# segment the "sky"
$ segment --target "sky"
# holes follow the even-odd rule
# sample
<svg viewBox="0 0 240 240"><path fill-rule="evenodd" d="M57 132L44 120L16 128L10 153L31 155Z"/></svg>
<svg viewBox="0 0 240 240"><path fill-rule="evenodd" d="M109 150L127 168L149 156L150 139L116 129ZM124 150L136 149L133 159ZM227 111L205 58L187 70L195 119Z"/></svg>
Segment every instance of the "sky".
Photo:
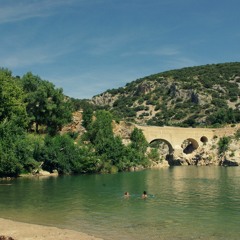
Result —
<svg viewBox="0 0 240 240"><path fill-rule="evenodd" d="M216 63L235 62L240 61L240 0L235 0L0 0L0 67L10 69L13 75L21 77L28 72L38 75L41 79L50 81L58 88L63 88L64 94L70 97L81 99L88 99L109 89L123 87L130 82L149 75L179 68Z"/></svg>

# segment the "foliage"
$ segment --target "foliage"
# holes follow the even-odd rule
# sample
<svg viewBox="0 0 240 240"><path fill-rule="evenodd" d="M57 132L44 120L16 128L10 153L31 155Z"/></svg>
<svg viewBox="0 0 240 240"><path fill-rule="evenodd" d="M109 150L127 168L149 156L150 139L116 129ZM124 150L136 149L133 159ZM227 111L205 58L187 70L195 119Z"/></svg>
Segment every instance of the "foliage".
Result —
<svg viewBox="0 0 240 240"><path fill-rule="evenodd" d="M135 128L134 128L133 132L132 132L130 137L131 143L131 147L137 151L143 154L146 152L148 144L141 129Z"/></svg>
<svg viewBox="0 0 240 240"><path fill-rule="evenodd" d="M234 112L231 108L227 109L221 108L215 112L210 115L206 118L206 122L210 125L215 126L219 125L220 126L227 123L235 123L236 121Z"/></svg>
<svg viewBox="0 0 240 240"><path fill-rule="evenodd" d="M57 133L62 128L64 124L71 122L71 114L72 110L70 101L63 95L63 89L56 89L54 85L47 81L42 80L40 77L36 76L31 73L28 73L23 76L21 83L26 94L25 101L27 105L27 112L30 118L30 127L31 129L35 123L36 128L36 132L39 132L39 125L43 125L46 126L48 132L53 135Z"/></svg>
<svg viewBox="0 0 240 240"><path fill-rule="evenodd" d="M239 129L235 132L234 136L236 140L240 140L240 129Z"/></svg>
<svg viewBox="0 0 240 240"><path fill-rule="evenodd" d="M94 147L97 156L98 156L102 159L101 170L104 172L106 168L109 168L109 162L111 162L110 166L111 165L115 165L117 166L119 159L121 156L123 149L123 145L120 139L114 136L112 128L112 117L110 113L106 111L101 110L96 112L96 117L95 121L92 122L87 135L91 143Z"/></svg>
<svg viewBox="0 0 240 240"><path fill-rule="evenodd" d="M88 107L84 107L83 109L82 120L82 126L85 127L86 130L88 130L92 122L93 114L93 110L89 105Z"/></svg>
<svg viewBox="0 0 240 240"><path fill-rule="evenodd" d="M229 137L223 136L225 137L220 138L218 142L218 151L220 155L225 154L226 151L228 150L229 146L231 140L230 137Z"/></svg>
<svg viewBox="0 0 240 240"><path fill-rule="evenodd" d="M0 176L18 176L20 173L25 171L29 172L38 164L34 159L33 155L34 149L34 143L24 131L13 121L5 121L0 124L0 136L1 140L0 145Z"/></svg>
<svg viewBox="0 0 240 240"><path fill-rule="evenodd" d="M115 170L121 171L126 170L133 166L143 165L147 166L148 162L145 156L146 150L148 145L146 140L142 132L138 129L134 129L131 137L132 143L128 146L124 146L121 139L118 137L114 136L112 126L112 116L109 112L103 110L97 111L95 116L96 118L92 123L87 134L87 138L94 147L96 154L101 160L100 172L111 172L112 166L115 166Z"/></svg>
<svg viewBox="0 0 240 240"><path fill-rule="evenodd" d="M80 99L70 98L71 104L72 102L73 110L73 111L77 111L88 108L89 107L93 108L95 107L94 105L89 103L89 100L85 99Z"/></svg>
<svg viewBox="0 0 240 240"><path fill-rule="evenodd" d="M24 93L20 85L12 75L10 71L6 69L0 69L0 122L4 121L6 119L10 120L13 119L17 119L17 123L23 127L26 127L28 119L27 118L26 107L23 101L24 95Z"/></svg>
<svg viewBox="0 0 240 240"><path fill-rule="evenodd" d="M158 162L160 158L160 155L157 148L151 148L150 152L148 154L148 158L155 162Z"/></svg>
<svg viewBox="0 0 240 240"><path fill-rule="evenodd" d="M53 137L47 135L45 139L45 143L41 151L40 158L43 163L42 168L50 172L57 170L59 174L85 173L86 172L95 172L96 170L97 160L94 155L89 149L83 148L78 147L80 146L75 145L71 138L67 135L57 135Z"/></svg>

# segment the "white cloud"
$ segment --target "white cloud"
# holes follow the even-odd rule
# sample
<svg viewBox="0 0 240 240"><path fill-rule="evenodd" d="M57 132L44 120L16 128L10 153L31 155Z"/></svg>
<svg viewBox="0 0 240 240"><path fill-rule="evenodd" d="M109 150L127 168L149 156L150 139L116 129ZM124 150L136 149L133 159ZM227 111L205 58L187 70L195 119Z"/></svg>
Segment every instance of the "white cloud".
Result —
<svg viewBox="0 0 240 240"><path fill-rule="evenodd" d="M123 47L131 41L131 37L127 34L120 34L122 35L114 34L116 35L109 36L105 36L97 37L95 36L90 39L88 39L88 44L90 44L89 53L93 54L94 55L101 55L117 50L121 49Z"/></svg>
<svg viewBox="0 0 240 240"><path fill-rule="evenodd" d="M56 12L56 8L65 5L69 5L76 2L76 0L67 0L69 1L62 0L54 1L50 0L32 1L26 0L28 1L13 1L9 0L11 1L7 1L7 4L2 4L0 8L0 24L4 23L11 22L19 21L31 18L41 17L45 17L50 15L54 13L55 10Z"/></svg>
<svg viewBox="0 0 240 240"><path fill-rule="evenodd" d="M31 66L41 64L45 64L54 62L55 60L71 51L70 47L65 49L59 47L53 48L54 47L50 45L48 46L38 46L40 45L33 47L29 48L17 49L19 50L10 53L10 52L4 55L0 55L0 62L2 66L13 69L14 68L18 68Z"/></svg>
<svg viewBox="0 0 240 240"><path fill-rule="evenodd" d="M153 49L154 50L145 50L137 51L139 50L133 51L124 52L120 55L123 57L133 56L140 55L148 55L165 56L175 56L179 54L180 54L180 52L177 47L175 47L165 46L165 47Z"/></svg>
<svg viewBox="0 0 240 240"><path fill-rule="evenodd" d="M8 68L15 68L24 67L36 64L40 64L44 63L51 62L54 56L51 56L51 59L49 55L43 52L37 50L32 49L28 51L26 50L23 51L25 52L18 52L16 55L16 53L13 55L9 55L0 59L2 65Z"/></svg>

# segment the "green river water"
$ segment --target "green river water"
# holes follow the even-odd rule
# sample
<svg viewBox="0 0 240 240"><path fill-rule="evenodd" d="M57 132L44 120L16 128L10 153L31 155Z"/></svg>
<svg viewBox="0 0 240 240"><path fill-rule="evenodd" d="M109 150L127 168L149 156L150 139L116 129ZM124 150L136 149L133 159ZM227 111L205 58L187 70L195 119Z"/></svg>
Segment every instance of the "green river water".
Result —
<svg viewBox="0 0 240 240"><path fill-rule="evenodd" d="M152 240L163 239L173 240L192 239L209 239L213 240L230 239L240 239L240 167L227 168L223 167L206 167L183 166L154 170L149 170L108 175L92 175L37 178L21 178L9 181L0 181L0 217L20 221L76 230L109 240L118 240L123 239L127 240L137 239L141 240L146 239ZM141 194L145 190L149 193L146 200L141 199ZM123 199L124 191L129 191L131 195L129 199Z"/></svg>

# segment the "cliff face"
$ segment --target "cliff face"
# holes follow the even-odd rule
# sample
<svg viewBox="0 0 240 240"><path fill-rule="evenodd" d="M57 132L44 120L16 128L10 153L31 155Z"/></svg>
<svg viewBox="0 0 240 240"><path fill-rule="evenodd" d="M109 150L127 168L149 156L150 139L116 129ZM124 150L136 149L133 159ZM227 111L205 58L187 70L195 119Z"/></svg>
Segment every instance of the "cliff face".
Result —
<svg viewBox="0 0 240 240"><path fill-rule="evenodd" d="M77 133L81 136L85 131L85 129L82 125L82 111L77 111L73 113L72 118L72 122L69 124L63 127L62 132L61 130L62 135L64 133Z"/></svg>

